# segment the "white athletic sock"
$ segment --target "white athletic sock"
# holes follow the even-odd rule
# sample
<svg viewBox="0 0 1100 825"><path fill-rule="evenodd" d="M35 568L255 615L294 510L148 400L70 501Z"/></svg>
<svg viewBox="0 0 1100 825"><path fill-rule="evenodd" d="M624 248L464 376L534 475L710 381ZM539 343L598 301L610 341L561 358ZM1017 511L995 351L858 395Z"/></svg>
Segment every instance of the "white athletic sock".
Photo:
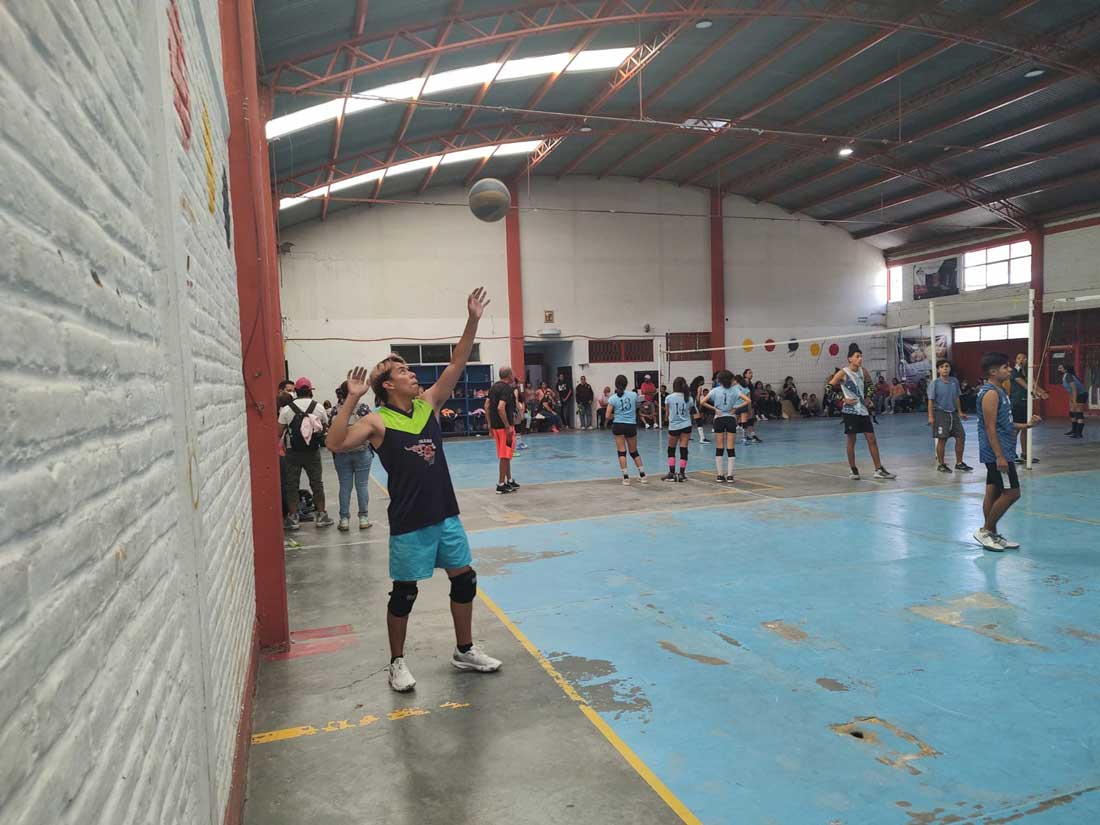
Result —
<svg viewBox="0 0 1100 825"><path fill-rule="evenodd" d="M717 471L717 475L723 475L722 460L722 456L716 456L715 459Z"/></svg>
<svg viewBox="0 0 1100 825"><path fill-rule="evenodd" d="M704 428L702 426L698 426L697 428L700 442L702 442L705 438L704 432Z"/></svg>
<svg viewBox="0 0 1100 825"><path fill-rule="evenodd" d="M728 468L727 477L733 477L734 471L735 457L731 456L727 456L727 463Z"/></svg>

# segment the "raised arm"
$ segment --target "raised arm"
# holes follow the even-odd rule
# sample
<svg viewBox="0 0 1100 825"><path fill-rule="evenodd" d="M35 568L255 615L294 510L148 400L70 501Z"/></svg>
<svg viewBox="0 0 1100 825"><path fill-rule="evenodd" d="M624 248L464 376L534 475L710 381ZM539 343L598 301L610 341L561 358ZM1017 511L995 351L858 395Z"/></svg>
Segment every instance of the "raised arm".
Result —
<svg viewBox="0 0 1100 825"><path fill-rule="evenodd" d="M368 371L362 367L355 367L347 377L348 393L347 398L332 421L326 437L326 446L333 452L347 451L361 446L369 441L376 447L376 440L381 437L380 418L375 412L360 419L350 428L348 422L351 414L368 388L367 381Z"/></svg>
<svg viewBox="0 0 1100 825"><path fill-rule="evenodd" d="M449 399L465 367L474 343L479 322L486 306L490 303L484 288L480 287L472 292L468 298L468 319L461 338L454 349L450 363L432 386L423 392L423 397L436 411Z"/></svg>

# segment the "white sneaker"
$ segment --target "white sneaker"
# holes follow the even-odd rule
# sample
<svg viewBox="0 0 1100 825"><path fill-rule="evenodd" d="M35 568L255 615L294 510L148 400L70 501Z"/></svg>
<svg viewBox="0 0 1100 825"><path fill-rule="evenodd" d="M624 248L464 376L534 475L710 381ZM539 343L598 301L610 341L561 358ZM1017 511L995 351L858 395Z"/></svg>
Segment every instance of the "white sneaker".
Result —
<svg viewBox="0 0 1100 825"><path fill-rule="evenodd" d="M996 552L1003 552L1005 547L994 533L983 528L980 528L973 533L973 537L986 549Z"/></svg>
<svg viewBox="0 0 1100 825"><path fill-rule="evenodd" d="M874 471L873 477L877 479L895 479L896 475L890 472L883 467L880 467Z"/></svg>
<svg viewBox="0 0 1100 825"><path fill-rule="evenodd" d="M857 481L861 479L861 475L857 469L850 469L848 478L851 480L855 480Z"/></svg>
<svg viewBox="0 0 1100 825"><path fill-rule="evenodd" d="M641 484L647 484L648 482L648 477L644 475L641 475L639 479Z"/></svg>
<svg viewBox="0 0 1100 825"><path fill-rule="evenodd" d="M625 476L624 476L622 480L622 484L629 487L630 486L630 482L629 477Z"/></svg>
<svg viewBox="0 0 1100 825"><path fill-rule="evenodd" d="M994 536L1001 544L1005 549L1020 549L1020 543L1008 539L1002 535L994 533Z"/></svg>
<svg viewBox="0 0 1100 825"><path fill-rule="evenodd" d="M350 527L349 518L341 517L338 522L337 527L339 531L349 531Z"/></svg>
<svg viewBox="0 0 1100 825"><path fill-rule="evenodd" d="M480 672L493 672L501 668L502 662L485 654L475 645L467 653L462 653L456 648L452 656L451 663L460 670L472 670Z"/></svg>
<svg viewBox="0 0 1100 825"><path fill-rule="evenodd" d="M389 685L395 692L407 692L413 689L416 683L415 679L409 670L403 657L397 657L387 668Z"/></svg>
<svg viewBox="0 0 1100 825"><path fill-rule="evenodd" d="M359 529L362 530L368 529L372 526L372 522L368 519L366 515L360 515L358 519L359 525Z"/></svg>

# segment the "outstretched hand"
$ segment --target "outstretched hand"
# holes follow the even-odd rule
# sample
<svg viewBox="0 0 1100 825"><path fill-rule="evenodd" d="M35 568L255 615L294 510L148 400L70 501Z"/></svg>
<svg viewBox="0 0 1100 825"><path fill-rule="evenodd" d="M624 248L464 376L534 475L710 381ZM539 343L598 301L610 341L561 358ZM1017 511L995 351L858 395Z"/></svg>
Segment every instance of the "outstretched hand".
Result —
<svg viewBox="0 0 1100 825"><path fill-rule="evenodd" d="M490 302L485 289L483 287L479 287L472 292L468 298L468 310L470 318L477 320L481 318L485 308Z"/></svg>
<svg viewBox="0 0 1100 825"><path fill-rule="evenodd" d="M367 379L368 375L367 370L363 367L357 366L348 374L347 383L348 394L349 398L355 398L356 400L366 394L368 388Z"/></svg>

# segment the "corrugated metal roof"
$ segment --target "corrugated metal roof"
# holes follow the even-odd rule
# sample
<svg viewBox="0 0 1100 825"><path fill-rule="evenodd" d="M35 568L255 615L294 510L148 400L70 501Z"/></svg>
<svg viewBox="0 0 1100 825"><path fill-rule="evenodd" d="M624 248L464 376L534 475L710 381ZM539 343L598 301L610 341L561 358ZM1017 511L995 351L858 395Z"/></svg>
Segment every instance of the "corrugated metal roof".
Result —
<svg viewBox="0 0 1100 825"><path fill-rule="evenodd" d="M951 176L975 175L984 188L1003 192L1094 169L1100 156L1091 145L1063 155L1052 150L1100 131L1100 109L1084 105L1100 98L1100 80L1054 74L1024 79L1030 60L1007 58L971 44L957 43L914 67L808 120L806 115L898 65L937 46L939 39L927 34L899 30L755 114L751 124L842 137L874 116L883 122L870 136L887 138L914 135L966 113L982 113L888 153L895 165L920 160ZM728 119L744 114L879 32L857 22L759 17L650 105L646 98L681 72L695 57L744 21L720 17L705 31L690 24L604 104L600 114L681 122L689 114ZM760 147L711 171L697 183L755 196L776 192L773 201L792 210L885 175L881 170L830 156L839 141L816 142L830 154L810 154L794 163L809 138L763 134ZM326 78L330 65L342 71L346 59L332 60L332 47L354 35L355 3L348 0L256 0L262 68L317 51L301 68ZM572 170L579 174L643 176L664 165L654 177L683 182L758 138L731 131L674 163L668 161L700 141L701 132L670 133L651 143L653 132L629 126ZM465 87L431 94L450 108L418 105L404 138L419 154L444 151L444 139L466 118L466 131L451 138L459 145L474 145L487 139L469 130L513 122L568 128L577 121L491 110L466 113L479 87ZM340 173L369 170L389 158L407 108L394 103L347 117L334 170ZM328 175L324 168L332 159L334 122L330 120L282 137L272 144L272 171L282 193L293 193ZM369 5L362 49L378 59L385 44L376 37L404 26L428 25L417 34L425 42L439 37L454 6L452 0L407 0ZM546 113L577 114L608 86L613 72L564 73L536 105ZM1100 0L1036 4L1010 18L1011 30L1029 34L1057 31L1100 12ZM431 63L414 37L393 41L391 55L418 55L395 65L386 63L356 75L352 90L359 92L422 76ZM449 38L465 45L438 56L435 73L498 61L508 43L482 43L476 30L463 24L451 28ZM842 215L921 190L905 176L809 208L816 217ZM587 41L589 50L629 46L647 42L673 23L654 21L598 26ZM586 34L583 27L525 37L514 47L513 59L572 51ZM958 231L959 225L991 218L987 209L941 222L891 230L868 241L891 245ZM535 174L560 175L611 126L595 122L593 133L570 136L537 167ZM481 105L511 110L525 108L546 76L495 82ZM883 212L900 223L966 202L939 190ZM275 95L275 116L333 100L343 82L322 82L313 93ZM996 21L1009 0L945 0L940 6L979 21ZM1078 202L1078 186L1021 198L1020 205L1048 211ZM941 145L975 146L1046 117L1057 122L996 145L996 151L944 152ZM509 175L525 168L525 157L491 160L482 174ZM440 168L430 185L462 183L472 164ZM382 193L418 188L422 177L413 173L387 179ZM500 0L465 0L461 13L476 16L501 9ZM321 207L306 203L280 216L282 222L316 219ZM1100 50L1100 24L1078 42L1082 59ZM998 64L1001 73L962 88L959 79ZM897 119L889 114L929 94L941 97ZM814 29L798 46L780 54L784 42L808 29ZM750 79L736 82L751 66L779 54ZM523 21L514 15L499 22L499 31L514 31ZM988 169L1010 165L1015 156L1032 162L988 176ZM280 74L279 86L303 81L305 74ZM588 15L600 8L597 0L577 0ZM728 84L732 87L699 112L699 106ZM395 163L411 155L401 148L393 154ZM629 14L633 9L620 6L613 14ZM872 148L859 143L856 157ZM990 36L1002 36L993 22Z"/></svg>

